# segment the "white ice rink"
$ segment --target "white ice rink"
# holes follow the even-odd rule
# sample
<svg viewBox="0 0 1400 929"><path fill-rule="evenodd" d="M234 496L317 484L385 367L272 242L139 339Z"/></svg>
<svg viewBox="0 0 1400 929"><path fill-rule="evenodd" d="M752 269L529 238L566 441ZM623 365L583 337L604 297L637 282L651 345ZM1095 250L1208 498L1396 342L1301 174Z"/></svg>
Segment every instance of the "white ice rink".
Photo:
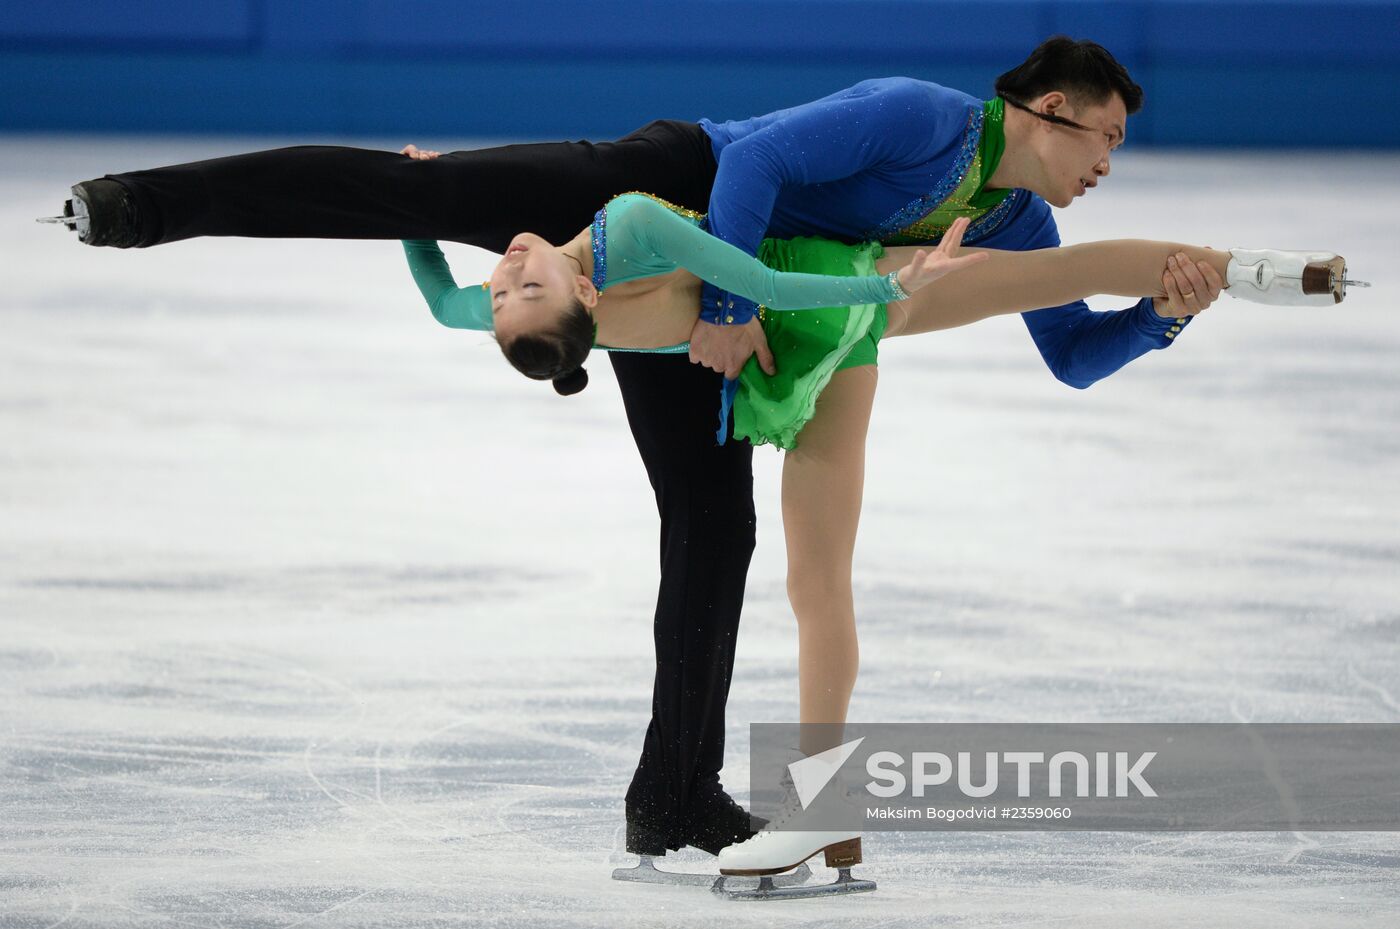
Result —
<svg viewBox="0 0 1400 929"><path fill-rule="evenodd" d="M280 144L281 140L7 138L0 155L0 927L846 926L1047 927L1393 927L1400 923L1400 833L866 834L863 873L881 884L875 895L762 904L727 903L701 889L636 886L608 880L623 855L623 801L649 713L658 521L607 360L595 357L588 391L567 400L511 371L487 337L438 327L420 301L395 242L199 240L143 251L91 249L33 217L53 214L71 183L96 175ZM1082 393L1052 380L1018 318L884 345L856 577L862 660L853 721L1400 722L1400 155L1170 154L1126 151L1106 183L1059 217L1066 242L1118 236L1340 251L1373 287L1328 310L1273 309L1224 298L1174 344ZM757 451L759 533L729 710L728 787L747 794L747 723L796 718L795 629L785 603L776 452ZM448 247L460 282L481 279L485 253ZM665 866L713 867L706 855L687 852Z"/></svg>

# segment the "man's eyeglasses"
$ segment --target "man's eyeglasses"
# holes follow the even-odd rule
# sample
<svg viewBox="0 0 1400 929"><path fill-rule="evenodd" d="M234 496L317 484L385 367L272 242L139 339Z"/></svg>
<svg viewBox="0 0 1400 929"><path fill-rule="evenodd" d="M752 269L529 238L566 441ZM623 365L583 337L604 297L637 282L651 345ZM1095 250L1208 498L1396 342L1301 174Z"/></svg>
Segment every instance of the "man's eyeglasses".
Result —
<svg viewBox="0 0 1400 929"><path fill-rule="evenodd" d="M1101 132L1101 130L1090 127L1057 115L1043 113L1033 110L1029 106L1007 97L1003 97L1006 103L1014 107L1030 114L1044 121L1080 130L1094 132Z"/></svg>

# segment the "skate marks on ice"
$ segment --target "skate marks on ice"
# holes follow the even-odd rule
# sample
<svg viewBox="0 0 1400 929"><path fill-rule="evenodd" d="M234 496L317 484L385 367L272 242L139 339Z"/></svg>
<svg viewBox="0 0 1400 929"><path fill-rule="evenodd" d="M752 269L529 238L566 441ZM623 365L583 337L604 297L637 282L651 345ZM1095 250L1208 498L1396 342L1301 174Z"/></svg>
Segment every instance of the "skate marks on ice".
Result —
<svg viewBox="0 0 1400 929"><path fill-rule="evenodd" d="M484 897L510 913L509 900L530 886L517 869L529 858L549 864L560 899L585 894L601 873L623 783L611 770L624 770L633 750L631 725L616 732L629 757L618 757L607 731L614 704L534 696L455 706L449 678L376 681L326 668L316 655L294 656L234 645L212 653L180 643L164 661L150 660L151 641L140 654L68 655L63 663L87 676L104 664L115 678L161 680L160 686L121 688L104 679L78 689L37 668L20 679L20 704L50 726L9 736L3 757L10 782L3 854L11 861L7 914L33 916L14 925L46 924L55 890L75 896L78 923L152 925L174 918L212 925L231 918L242 924L282 925L342 908L373 924L389 914L441 912L462 919ZM589 711L590 726L580 731L552 722L568 715L564 703Z"/></svg>
<svg viewBox="0 0 1400 929"><path fill-rule="evenodd" d="M649 714L656 527L652 503L606 364L593 364L590 390L566 402L510 373L487 338L445 332L423 312L395 243L207 241L129 253L83 250L58 230L34 225L77 178L260 146L262 141L47 144L0 142L0 238L7 256L0 322L0 525L0 927L597 925L1168 926L1206 922L1240 927L1389 926L1400 907L1399 840L1388 834L865 834L863 873L880 884L876 894L749 906L713 899L706 888L641 886L608 880L623 865L622 802ZM1066 242L1126 234L1228 245L1337 248L1375 289L1353 293L1336 314L1286 315L1222 300L1174 346L1084 393L1052 385L1016 319L889 345L875 412L856 571L863 661L852 717L867 721L1224 721L1394 721L1398 710L1395 513L1400 512L1396 290L1383 274L1400 187L1396 160L1273 162L1269 178L1242 177L1233 158L1136 155L1115 166L1113 191L1061 214ZM784 598L775 455L756 454L760 535L733 684L725 783L740 793L747 780L745 722L793 718L794 638ZM1296 207L1272 204L1280 182L1310 203L1347 198L1343 241L1276 241ZM1207 228L1170 193L1195 182L1229 219ZM669 870L714 871L714 859L689 849L658 862ZM462 279L480 279L487 264L461 248L449 252ZM634 570L610 569L595 559L602 539Z"/></svg>

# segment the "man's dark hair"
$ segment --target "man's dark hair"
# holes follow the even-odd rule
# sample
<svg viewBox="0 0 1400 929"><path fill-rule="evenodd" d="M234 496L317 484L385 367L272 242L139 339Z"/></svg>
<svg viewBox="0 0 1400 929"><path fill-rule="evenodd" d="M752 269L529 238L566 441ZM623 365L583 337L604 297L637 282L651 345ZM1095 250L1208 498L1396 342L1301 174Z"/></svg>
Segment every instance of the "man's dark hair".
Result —
<svg viewBox="0 0 1400 929"><path fill-rule="evenodd" d="M582 366L594 344L596 330L593 319L581 302L575 299L554 331L521 335L501 345L502 351L513 366L528 377L538 380L552 380L556 391L563 395L577 393L586 387L588 380L587 372Z"/></svg>
<svg viewBox="0 0 1400 929"><path fill-rule="evenodd" d="M1024 104L1051 91L1062 91L1068 96L1091 105L1102 105L1114 94L1121 98L1130 116L1142 109L1143 89L1132 80L1126 69L1101 45L1087 40L1077 40L1061 35L1050 38L1037 47L1023 63L998 77L995 84L996 95Z"/></svg>

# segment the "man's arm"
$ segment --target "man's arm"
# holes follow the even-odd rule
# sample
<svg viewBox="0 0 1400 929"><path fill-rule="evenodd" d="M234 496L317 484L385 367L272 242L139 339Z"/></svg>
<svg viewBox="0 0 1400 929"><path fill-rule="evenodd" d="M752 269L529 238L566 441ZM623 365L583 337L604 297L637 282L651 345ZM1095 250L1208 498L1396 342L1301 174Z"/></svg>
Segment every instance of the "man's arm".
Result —
<svg viewBox="0 0 1400 929"><path fill-rule="evenodd" d="M1151 296L1126 309L1104 312L1091 311L1083 300L1021 314L1046 364L1059 381L1081 390L1108 376L1149 351L1170 346L1192 318L1179 300L1163 303L1163 309L1184 313L1180 316L1162 316L1158 312ZM1061 241L1048 205L1036 197L1021 208L1024 214L1008 227L1006 235L997 234L974 243L979 246L1023 250L1058 247Z"/></svg>
<svg viewBox="0 0 1400 929"><path fill-rule="evenodd" d="M1152 306L1152 298L1145 298L1134 306L1119 311L1093 312L1081 301L1058 307L1036 310L1021 314L1047 366L1058 380L1072 387L1083 389L1112 374L1147 351L1168 346L1185 324L1158 316Z"/></svg>
<svg viewBox="0 0 1400 929"><path fill-rule="evenodd" d="M921 162L960 136L966 122L966 107L940 107L925 85L912 80L868 82L870 92L822 99L790 109L767 126L726 146L720 154L707 220L710 233L750 254L755 254L770 222L776 198L783 188L816 184L849 177L877 167ZM753 315L756 304L708 285L702 291L701 318L709 322L743 324Z"/></svg>

